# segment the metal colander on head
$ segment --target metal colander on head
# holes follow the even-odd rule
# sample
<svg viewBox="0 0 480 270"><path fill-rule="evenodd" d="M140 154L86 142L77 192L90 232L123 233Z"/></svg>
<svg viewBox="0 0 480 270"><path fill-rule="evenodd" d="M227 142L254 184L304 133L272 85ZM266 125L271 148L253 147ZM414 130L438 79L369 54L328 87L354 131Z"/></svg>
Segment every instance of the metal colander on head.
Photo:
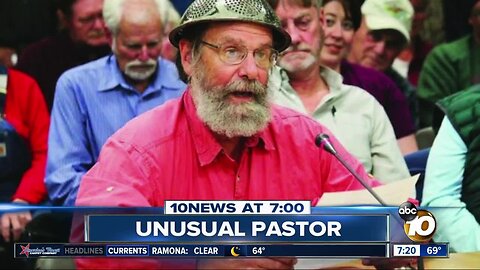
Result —
<svg viewBox="0 0 480 270"><path fill-rule="evenodd" d="M288 33L282 29L278 18L268 3L263 0L195 0L187 9L181 19L180 25L171 31L169 38L172 44L177 47L180 40L190 27L198 24L219 21L231 21L250 22L260 24L268 27L272 29L274 43L274 47L277 51L281 52L289 46L291 39Z"/></svg>

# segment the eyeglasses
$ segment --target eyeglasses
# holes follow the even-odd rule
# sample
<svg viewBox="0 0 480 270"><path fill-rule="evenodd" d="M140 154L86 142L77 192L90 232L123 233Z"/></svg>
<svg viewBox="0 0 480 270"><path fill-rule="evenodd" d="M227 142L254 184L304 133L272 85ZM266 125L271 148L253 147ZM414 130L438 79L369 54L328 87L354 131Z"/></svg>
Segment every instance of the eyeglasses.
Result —
<svg viewBox="0 0 480 270"><path fill-rule="evenodd" d="M389 32L384 32L384 30L373 30L375 31L370 31L367 35L367 40L375 42L385 42L385 47L388 49L400 50L403 49L406 44L406 40L402 37L400 33L395 33L391 31Z"/></svg>
<svg viewBox="0 0 480 270"><path fill-rule="evenodd" d="M229 65L237 65L243 62L247 56L249 51L245 46L237 45L233 45L227 44L216 45L206 42L202 40L201 42L211 48L216 50L219 56L220 60ZM278 52L274 49L269 47L262 48L256 49L252 52L257 66L263 69L268 69L274 65L278 56Z"/></svg>
<svg viewBox="0 0 480 270"><path fill-rule="evenodd" d="M84 17L79 17L78 20L81 24L85 25L89 25L89 26L94 24L97 20L102 20L103 22L103 16L101 12L100 13L94 14Z"/></svg>

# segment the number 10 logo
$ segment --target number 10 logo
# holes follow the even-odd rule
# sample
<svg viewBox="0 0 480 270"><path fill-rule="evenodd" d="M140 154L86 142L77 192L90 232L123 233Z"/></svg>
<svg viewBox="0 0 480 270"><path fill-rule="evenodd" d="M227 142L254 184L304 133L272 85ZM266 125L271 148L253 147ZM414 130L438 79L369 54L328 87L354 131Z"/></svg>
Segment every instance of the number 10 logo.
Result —
<svg viewBox="0 0 480 270"><path fill-rule="evenodd" d="M400 206L398 211L400 216L405 222L404 226L404 230L407 236L412 240L418 242L425 242L430 240L433 236L436 229L436 221L433 215L429 211L425 210L417 210L414 204L407 202Z"/></svg>

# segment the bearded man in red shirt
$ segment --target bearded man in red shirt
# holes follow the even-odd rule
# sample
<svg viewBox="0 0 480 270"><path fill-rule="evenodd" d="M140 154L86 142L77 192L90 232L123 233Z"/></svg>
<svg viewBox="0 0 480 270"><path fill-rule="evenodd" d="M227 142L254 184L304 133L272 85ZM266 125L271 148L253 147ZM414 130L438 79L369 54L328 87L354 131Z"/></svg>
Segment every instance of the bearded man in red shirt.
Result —
<svg viewBox="0 0 480 270"><path fill-rule="evenodd" d="M279 21L271 7L263 1L250 0L240 1L212 1L210 5L205 5L204 1L198 0L191 4L182 18L181 24L170 33L170 42L179 49L181 66L189 80L189 86L183 97L168 102L130 121L107 141L96 164L82 179L76 203L83 206L145 206L162 207L165 200L310 200L314 205L324 192L351 190L364 188L331 154L315 146L315 136L321 133L329 134L340 155L371 185L379 184L369 177L361 164L344 149L327 129L311 118L288 109L272 105L270 101L270 90L267 86L269 71L274 64L278 54L289 46L291 38L281 27ZM197 261L190 267L238 268L253 267L278 268L291 267L295 260L290 258L265 259L228 261L218 260ZM130 260L98 258L78 261L78 267L127 267L181 268L177 265L168 265L168 261L150 259ZM239 5L244 8L234 7L230 5Z"/></svg>

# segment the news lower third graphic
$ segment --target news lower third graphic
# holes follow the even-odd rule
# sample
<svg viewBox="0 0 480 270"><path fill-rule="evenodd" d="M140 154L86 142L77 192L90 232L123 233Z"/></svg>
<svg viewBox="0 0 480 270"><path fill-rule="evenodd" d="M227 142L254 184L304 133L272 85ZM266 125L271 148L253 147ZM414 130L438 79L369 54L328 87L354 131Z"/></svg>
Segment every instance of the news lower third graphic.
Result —
<svg viewBox="0 0 480 270"><path fill-rule="evenodd" d="M241 242L260 243L283 242L281 243L296 242L388 242L388 216L384 215L259 215L208 215L204 216L166 215L88 215L85 219L85 242L111 243L115 242L124 243L154 243L158 242L167 243L236 243ZM116 224L113 230L111 224Z"/></svg>
<svg viewBox="0 0 480 270"><path fill-rule="evenodd" d="M406 234L412 241L419 242L426 242L432 239L436 229L436 221L432 213L426 210L418 210L414 204L410 202L406 202L401 204L398 210L399 216L405 221L404 226L404 230Z"/></svg>
<svg viewBox="0 0 480 270"><path fill-rule="evenodd" d="M15 258L55 257L167 257L177 258L186 257L282 257L286 256L305 257L325 257L352 258L375 257L388 257L389 244L385 243L364 243L360 244L356 243L332 244L276 244L272 245L266 244L210 245L198 244L199 245L169 244L69 244L28 243L30 244L15 243Z"/></svg>
<svg viewBox="0 0 480 270"><path fill-rule="evenodd" d="M413 203L406 202L397 207L358 206L352 207L310 207L308 201L167 201L166 207L143 213L138 209L120 212L116 209L110 209L107 214L106 209L71 209L84 215L85 243L14 243L14 257L19 258L56 257L144 257L164 258L227 257L233 258L256 257L282 257L287 256L321 258L351 258L419 256L424 257L448 257L449 253L448 243L430 243L437 225L434 215L425 209L417 209ZM11 207L19 207L15 205L8 205L7 210Z"/></svg>
<svg viewBox="0 0 480 270"><path fill-rule="evenodd" d="M393 244L393 256L396 257L449 257L449 249L448 244Z"/></svg>
<svg viewBox="0 0 480 270"><path fill-rule="evenodd" d="M436 230L436 219L430 211L416 208L414 204L410 202L403 202L398 209L398 215L404 220L404 224L403 228L406 236L411 240L420 244L393 244L393 257L449 257L449 248L448 243L428 243L433 237Z"/></svg>
<svg viewBox="0 0 480 270"><path fill-rule="evenodd" d="M298 257L351 258L378 257L390 257L390 254L397 258L405 256L412 257L448 257L449 253L448 244L393 244L393 254L388 252L391 244L385 243L367 243L321 244L264 244L212 245L154 244L81 244L15 243L15 258L61 257L168 257L172 258L193 257L274 257L294 256Z"/></svg>

